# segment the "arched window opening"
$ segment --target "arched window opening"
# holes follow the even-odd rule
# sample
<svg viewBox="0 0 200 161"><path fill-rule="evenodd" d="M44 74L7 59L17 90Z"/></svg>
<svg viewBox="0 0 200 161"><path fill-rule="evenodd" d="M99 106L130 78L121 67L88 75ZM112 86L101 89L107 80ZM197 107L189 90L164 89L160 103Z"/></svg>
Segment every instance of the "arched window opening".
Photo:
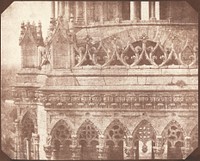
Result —
<svg viewBox="0 0 200 161"><path fill-rule="evenodd" d="M141 121L134 131L133 134L133 146L135 150L135 154L133 154L135 160L136 159L154 159L153 147L155 144L155 138L156 136L155 131L151 124L148 121L144 120L142 121Z"/></svg>
<svg viewBox="0 0 200 161"><path fill-rule="evenodd" d="M52 139L51 143L53 148L53 158L57 160L70 160L72 155L70 150L70 146L72 142L71 141L71 131L68 125L64 120L60 120L53 128L51 133Z"/></svg>
<svg viewBox="0 0 200 161"><path fill-rule="evenodd" d="M121 122L118 121L120 120L114 120L107 128L105 132L105 136L106 150L107 159L110 160L120 160L124 158L123 153L124 142L124 138L126 135L125 129Z"/></svg>
<svg viewBox="0 0 200 161"><path fill-rule="evenodd" d="M164 139L164 146L167 147L167 159L182 159L182 153L181 148L184 144L184 140L183 131L180 126L176 121L171 121L164 130L162 134L162 135Z"/></svg>
<svg viewBox="0 0 200 161"><path fill-rule="evenodd" d="M98 139L99 141L99 133L97 129L94 125L93 123L88 120L86 120L80 127L78 131L78 137L79 143L81 146L81 152L80 159L83 160L96 160L98 159L98 155L97 146L99 144Z"/></svg>
<svg viewBox="0 0 200 161"><path fill-rule="evenodd" d="M30 117L28 112L24 117L22 121L22 135L21 139L22 141L23 155L23 159L34 159L33 156L34 155L33 152L32 135L32 133L36 132L35 131L34 128L34 124L32 119Z"/></svg>
<svg viewBox="0 0 200 161"><path fill-rule="evenodd" d="M190 135L191 137L191 146L193 149L193 150L197 148L198 146L198 129L197 124L193 129Z"/></svg>

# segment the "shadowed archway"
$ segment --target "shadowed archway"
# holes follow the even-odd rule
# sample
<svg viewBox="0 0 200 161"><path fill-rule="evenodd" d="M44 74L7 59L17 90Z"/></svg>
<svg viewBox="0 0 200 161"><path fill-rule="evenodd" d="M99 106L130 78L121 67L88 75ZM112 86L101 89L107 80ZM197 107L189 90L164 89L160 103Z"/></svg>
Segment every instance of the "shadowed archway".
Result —
<svg viewBox="0 0 200 161"><path fill-rule="evenodd" d="M182 153L181 148L184 144L184 135L183 130L178 122L174 120L168 123L168 124L164 129L162 133L162 136L164 140L164 145L167 146L167 159L182 159Z"/></svg>
<svg viewBox="0 0 200 161"><path fill-rule="evenodd" d="M70 150L70 146L72 142L71 141L71 130L67 123L63 120L59 120L54 126L50 134L52 138L51 140L51 144L53 148L53 159L60 160L70 160L72 155Z"/></svg>
<svg viewBox="0 0 200 161"><path fill-rule="evenodd" d="M96 160L98 159L98 155L97 146L99 143L99 131L95 125L89 120L85 120L85 121L79 128L77 133L79 145L81 145L81 150L80 159L83 160Z"/></svg>
<svg viewBox="0 0 200 161"><path fill-rule="evenodd" d="M109 160L119 160L124 159L123 151L124 147L124 142L127 137L128 133L128 131L122 123L117 119L113 121L112 121L106 129L104 133L105 139L106 153L108 161Z"/></svg>

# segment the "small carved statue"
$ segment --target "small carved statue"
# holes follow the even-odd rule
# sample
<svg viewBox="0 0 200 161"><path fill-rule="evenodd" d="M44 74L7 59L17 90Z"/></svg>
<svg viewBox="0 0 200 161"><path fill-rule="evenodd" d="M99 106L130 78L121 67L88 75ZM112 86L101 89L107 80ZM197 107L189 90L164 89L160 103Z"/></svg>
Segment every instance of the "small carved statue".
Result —
<svg viewBox="0 0 200 161"><path fill-rule="evenodd" d="M49 60L50 54L48 54L45 48L46 47L40 46L38 48L39 64L39 67L38 67L41 71L42 66L49 64L50 64L50 61Z"/></svg>

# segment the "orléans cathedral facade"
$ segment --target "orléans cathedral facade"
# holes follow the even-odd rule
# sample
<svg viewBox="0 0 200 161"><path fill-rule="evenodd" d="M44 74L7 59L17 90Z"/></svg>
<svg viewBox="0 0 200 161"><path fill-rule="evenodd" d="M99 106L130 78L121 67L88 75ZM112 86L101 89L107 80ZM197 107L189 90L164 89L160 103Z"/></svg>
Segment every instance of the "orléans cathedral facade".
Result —
<svg viewBox="0 0 200 161"><path fill-rule="evenodd" d="M15 148L16 159L85 160L148 159L179 159L186 158L198 145L198 90L198 33L197 14L187 2L183 1L133 1L51 1L51 18L47 37L43 39L41 22L37 25L28 23L21 25L20 45L22 50L21 55L22 65L21 70L17 75L17 82L14 88L13 95L17 111ZM144 10L145 3L148 8Z"/></svg>

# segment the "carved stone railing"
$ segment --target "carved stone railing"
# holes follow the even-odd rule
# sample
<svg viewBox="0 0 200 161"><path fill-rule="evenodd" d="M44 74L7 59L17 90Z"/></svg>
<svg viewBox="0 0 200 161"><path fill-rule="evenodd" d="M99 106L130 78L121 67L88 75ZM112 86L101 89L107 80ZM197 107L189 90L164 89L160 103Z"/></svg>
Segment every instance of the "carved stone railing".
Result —
<svg viewBox="0 0 200 161"><path fill-rule="evenodd" d="M197 59L198 52L197 41L197 29L195 25L174 24L171 26L168 24L134 24L131 29L130 27L123 31L112 34L107 37L101 37L101 33L99 39L98 41L97 38L90 36L89 30L85 38L79 41L81 43L74 44L75 60L75 67L88 66L94 66L103 68L109 66L124 66L128 67L143 66L149 66L155 68L163 68L167 66L174 65L179 65L191 67L197 66ZM79 35L77 34L77 40ZM92 33L92 28L90 30ZM95 29L100 31L100 29Z"/></svg>
<svg viewBox="0 0 200 161"><path fill-rule="evenodd" d="M96 93L81 93L83 94L75 93L62 93L57 92L53 93L38 93L38 100L44 104L45 108L52 109L56 108L63 109L74 109L80 108L89 109L93 108L94 109L98 108L99 109L124 109L122 110L129 109L137 109L135 110L142 109L146 110L148 109L152 110L173 109L195 109L196 111L198 105L197 102L198 97L196 92L183 92L177 93L161 92L154 93L148 92L137 92L129 93L123 92L118 94L110 92L105 94L100 92Z"/></svg>

